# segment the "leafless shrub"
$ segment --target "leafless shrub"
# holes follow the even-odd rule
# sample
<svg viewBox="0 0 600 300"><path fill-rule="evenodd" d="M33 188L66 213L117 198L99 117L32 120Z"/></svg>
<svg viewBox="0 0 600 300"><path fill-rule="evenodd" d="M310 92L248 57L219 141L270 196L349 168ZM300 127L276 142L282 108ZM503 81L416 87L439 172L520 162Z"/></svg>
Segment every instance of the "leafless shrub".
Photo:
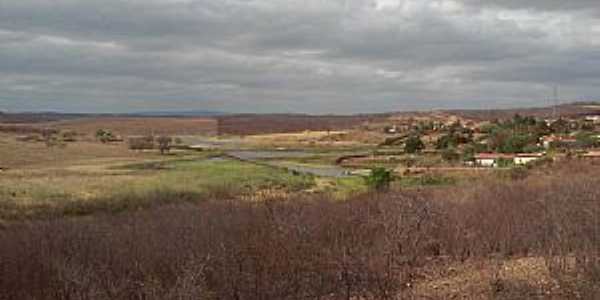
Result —
<svg viewBox="0 0 600 300"><path fill-rule="evenodd" d="M169 136L159 136L156 140L159 149L161 153L161 154L165 154L167 151L168 153L173 142L173 138Z"/></svg>
<svg viewBox="0 0 600 300"><path fill-rule="evenodd" d="M152 136L144 136L142 137L133 137L129 138L128 142L129 146L129 149L134 150L149 150L154 149L154 137Z"/></svg>
<svg viewBox="0 0 600 300"><path fill-rule="evenodd" d="M470 259L502 261L511 257L537 256L546 258L552 274L561 284L568 298L579 296L589 299L597 298L599 282L598 238L600 205L597 171L581 166L558 166L559 177L541 174L513 182L487 182L461 190L449 188L443 193L408 191L368 194L342 203L320 198L272 199L260 202L226 201L218 198L193 205L165 206L144 211L113 215L97 215L89 218L61 219L8 225L0 231L0 299L351 299L394 299L411 296L411 288L421 277L421 272L439 257L457 262ZM508 299L525 298L536 290L529 283L497 276L490 284L493 297Z"/></svg>

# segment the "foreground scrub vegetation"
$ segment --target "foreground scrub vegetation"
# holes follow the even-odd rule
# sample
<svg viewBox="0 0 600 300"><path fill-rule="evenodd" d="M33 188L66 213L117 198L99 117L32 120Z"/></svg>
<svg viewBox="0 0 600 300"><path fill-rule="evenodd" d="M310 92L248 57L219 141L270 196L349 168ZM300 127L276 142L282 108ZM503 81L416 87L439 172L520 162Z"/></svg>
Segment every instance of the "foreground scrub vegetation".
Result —
<svg viewBox="0 0 600 300"><path fill-rule="evenodd" d="M333 201L328 197L286 199L257 202L239 201L207 201L196 204L174 205L124 214L62 219L12 224L0 230L0 298L9 299L450 299L459 297L473 299L597 299L600 294L600 222L600 172L595 166L568 163L518 181L483 180L467 187L366 194L347 201Z"/></svg>

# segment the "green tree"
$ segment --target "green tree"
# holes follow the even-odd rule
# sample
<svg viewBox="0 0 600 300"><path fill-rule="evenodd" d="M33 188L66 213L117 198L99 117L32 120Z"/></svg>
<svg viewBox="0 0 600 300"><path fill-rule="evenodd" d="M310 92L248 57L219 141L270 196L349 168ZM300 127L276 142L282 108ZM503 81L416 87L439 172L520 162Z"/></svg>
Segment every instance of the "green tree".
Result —
<svg viewBox="0 0 600 300"><path fill-rule="evenodd" d="M524 152L524 148L529 144L529 137L525 135L510 135L499 148L499 152L506 153L519 153Z"/></svg>
<svg viewBox="0 0 600 300"><path fill-rule="evenodd" d="M556 133L560 133L565 134L569 133L569 122L561 118L560 118L554 122L550 125L552 132Z"/></svg>
<svg viewBox="0 0 600 300"><path fill-rule="evenodd" d="M522 152L527 153L532 153L539 152L544 150L544 148L537 145L531 144L529 144L523 148L522 151Z"/></svg>
<svg viewBox="0 0 600 300"><path fill-rule="evenodd" d="M439 137L436 142L436 149L446 149L450 147L456 147L458 144L454 134L447 134Z"/></svg>
<svg viewBox="0 0 600 300"><path fill-rule="evenodd" d="M371 170L370 175L365 178L366 185L371 189L378 191L386 190L389 188L390 184L393 180L392 172L384 168L375 168Z"/></svg>
<svg viewBox="0 0 600 300"><path fill-rule="evenodd" d="M479 129L481 133L488 134L492 134L497 131L501 129L500 128L498 125L499 124L492 123L488 123L490 124L485 124L480 127Z"/></svg>
<svg viewBox="0 0 600 300"><path fill-rule="evenodd" d="M420 137L416 135L411 135L413 136L408 137L406 141L405 142L405 152L408 153L413 154L419 152L425 148L425 146L423 142Z"/></svg>
<svg viewBox="0 0 600 300"><path fill-rule="evenodd" d="M577 143L577 147L584 148L589 148L594 147L598 145L598 140L593 134L585 132L581 132L575 136Z"/></svg>
<svg viewBox="0 0 600 300"><path fill-rule="evenodd" d="M459 154L455 149L456 148L448 148L444 150L443 150L441 154L442 158L446 161L451 162L457 161L460 159L460 155Z"/></svg>
<svg viewBox="0 0 600 300"><path fill-rule="evenodd" d="M108 130L102 129L98 129L96 132L96 137L100 142L105 143L109 142L114 139L114 136L112 132Z"/></svg>
<svg viewBox="0 0 600 300"><path fill-rule="evenodd" d="M498 129L493 131L489 134L488 141L489 150L493 150L496 151L501 152L504 150L502 150L506 142L510 137L510 132L507 130L502 129Z"/></svg>
<svg viewBox="0 0 600 300"><path fill-rule="evenodd" d="M544 120L540 120L534 125L533 132L533 133L539 137L550 134L552 131L550 127Z"/></svg>

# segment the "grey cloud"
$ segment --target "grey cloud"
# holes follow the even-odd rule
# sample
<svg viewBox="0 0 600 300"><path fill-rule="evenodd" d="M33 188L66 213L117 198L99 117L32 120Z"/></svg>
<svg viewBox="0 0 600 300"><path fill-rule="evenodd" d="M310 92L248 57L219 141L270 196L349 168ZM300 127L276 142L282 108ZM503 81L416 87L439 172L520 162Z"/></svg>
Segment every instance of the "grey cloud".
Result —
<svg viewBox="0 0 600 300"><path fill-rule="evenodd" d="M274 0L91 0L87 1L65 0L0 0L0 109L46 109L100 111L121 111L175 108L235 111L361 112L442 107L469 107L530 105L534 100L545 98L549 85L564 85L565 97L596 97L600 71L598 55L600 22L593 17L594 7L585 1L573 1L573 7L562 7L558 1L532 1L527 6L509 0L500 7L491 1L411 0L366 1ZM543 17L545 10L557 18L548 23Z"/></svg>
<svg viewBox="0 0 600 300"><path fill-rule="evenodd" d="M598 2L594 0L567 0L569 1L561 0L502 0L500 1L496 0L459 0L468 5L483 7L489 7L496 8L498 7L510 9L527 9L543 11L573 11L577 10L582 11L600 11L600 8L597 8Z"/></svg>

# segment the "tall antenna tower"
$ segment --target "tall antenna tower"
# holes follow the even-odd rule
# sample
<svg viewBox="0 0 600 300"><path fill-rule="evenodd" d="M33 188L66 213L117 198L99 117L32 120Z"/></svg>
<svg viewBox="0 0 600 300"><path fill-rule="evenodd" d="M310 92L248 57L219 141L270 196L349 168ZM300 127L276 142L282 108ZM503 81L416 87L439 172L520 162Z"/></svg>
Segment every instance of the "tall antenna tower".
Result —
<svg viewBox="0 0 600 300"><path fill-rule="evenodd" d="M555 119L557 118L558 102L558 89L557 85L554 85L553 90L553 102L554 100L553 107L553 119Z"/></svg>

